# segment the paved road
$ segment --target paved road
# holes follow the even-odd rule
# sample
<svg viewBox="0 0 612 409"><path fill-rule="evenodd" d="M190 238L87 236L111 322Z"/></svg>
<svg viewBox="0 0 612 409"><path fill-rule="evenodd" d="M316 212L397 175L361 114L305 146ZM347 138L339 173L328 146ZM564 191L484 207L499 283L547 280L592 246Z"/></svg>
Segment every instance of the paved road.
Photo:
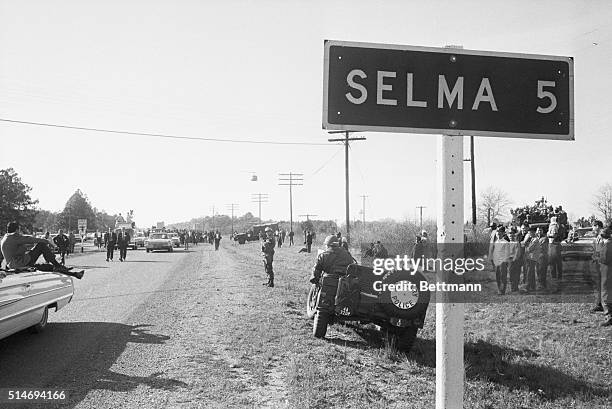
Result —
<svg viewBox="0 0 612 409"><path fill-rule="evenodd" d="M83 280L75 280L75 296L70 304L62 310L50 314L50 324L42 334L20 333L0 341L0 387L57 387L69 390L71 397L67 407L89 408L114 407L162 407L166 405L171 394L176 391L173 402L187 383L172 376L172 368L167 363L182 352L180 341L182 334L181 322L197 301L189 298L194 291L202 288L202 264L220 256L208 245L199 245L187 251L178 249L172 253L161 252L147 253L143 250L128 251L128 261L107 263L104 252L85 254L68 262L87 270Z"/></svg>

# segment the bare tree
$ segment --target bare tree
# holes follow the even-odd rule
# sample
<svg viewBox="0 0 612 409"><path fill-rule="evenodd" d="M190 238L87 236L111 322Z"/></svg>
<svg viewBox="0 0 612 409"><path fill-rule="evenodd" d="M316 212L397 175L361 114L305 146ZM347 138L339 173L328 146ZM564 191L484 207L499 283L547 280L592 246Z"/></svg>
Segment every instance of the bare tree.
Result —
<svg viewBox="0 0 612 409"><path fill-rule="evenodd" d="M504 218L507 215L508 209L512 202L507 194L500 189L492 186L490 186L480 193L480 197L478 211L480 220L487 221L487 223Z"/></svg>
<svg viewBox="0 0 612 409"><path fill-rule="evenodd" d="M612 220L612 184L607 183L601 187L594 196L593 206L606 223L604 224L609 224Z"/></svg>

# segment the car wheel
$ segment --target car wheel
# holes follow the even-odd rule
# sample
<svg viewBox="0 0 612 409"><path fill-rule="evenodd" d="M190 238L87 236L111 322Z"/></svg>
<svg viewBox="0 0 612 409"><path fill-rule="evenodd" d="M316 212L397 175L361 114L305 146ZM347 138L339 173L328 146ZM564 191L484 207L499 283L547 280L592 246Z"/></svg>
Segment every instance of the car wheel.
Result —
<svg viewBox="0 0 612 409"><path fill-rule="evenodd" d="M323 311L317 311L314 316L313 333L314 337L319 338L324 338L326 334L327 328L330 318L330 313Z"/></svg>
<svg viewBox="0 0 612 409"><path fill-rule="evenodd" d="M419 272L414 273L404 270L395 270L385 275L381 280L383 285L388 284L410 283L414 287L414 291L383 291L380 295L383 309L390 315L394 317L405 318L414 318L426 311L430 300L430 291L420 291L420 281L426 281L426 278Z"/></svg>
<svg viewBox="0 0 612 409"><path fill-rule="evenodd" d="M320 287L314 284L310 288L306 305L306 314L309 319L313 319L315 315L316 311L316 305L320 290Z"/></svg>
<svg viewBox="0 0 612 409"><path fill-rule="evenodd" d="M44 310L43 315L40 322L37 324L29 328L32 333L38 333L42 332L47 325L48 321L48 305Z"/></svg>

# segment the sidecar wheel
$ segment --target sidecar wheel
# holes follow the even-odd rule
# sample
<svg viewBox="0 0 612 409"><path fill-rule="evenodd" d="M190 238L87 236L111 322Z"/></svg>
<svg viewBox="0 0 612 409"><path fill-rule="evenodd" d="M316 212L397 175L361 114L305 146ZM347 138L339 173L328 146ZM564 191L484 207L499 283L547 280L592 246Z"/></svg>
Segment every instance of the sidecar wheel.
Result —
<svg viewBox="0 0 612 409"><path fill-rule="evenodd" d="M316 311L316 305L320 290L320 287L314 284L310 288L306 305L306 314L309 319L313 319L315 315Z"/></svg>

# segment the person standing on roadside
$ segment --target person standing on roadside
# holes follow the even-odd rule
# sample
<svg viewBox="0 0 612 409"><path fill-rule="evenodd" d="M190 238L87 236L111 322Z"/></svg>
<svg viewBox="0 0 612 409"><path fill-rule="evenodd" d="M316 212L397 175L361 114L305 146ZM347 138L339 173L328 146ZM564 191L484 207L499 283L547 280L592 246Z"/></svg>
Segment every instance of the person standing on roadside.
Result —
<svg viewBox="0 0 612 409"><path fill-rule="evenodd" d="M607 278L601 272L601 258L604 245L604 240L601 234L603 230L603 224L600 220L595 220L592 225L592 230L595 236L593 243L592 267L590 270L594 284L595 302L595 306L590 312L604 312L603 302L604 304L606 295L605 286Z"/></svg>
<svg viewBox="0 0 612 409"><path fill-rule="evenodd" d="M266 238L262 242L262 248L261 246L264 268L268 278L268 282L261 284L270 287L274 287L273 257L275 252L275 245L273 232L271 228L267 227L265 228Z"/></svg>
<svg viewBox="0 0 612 409"><path fill-rule="evenodd" d="M548 258L548 238L544 232L543 227L538 227L536 231L536 238L540 245L541 251L541 255L537 265L537 274L538 284L537 289L542 290L546 289L547 285Z"/></svg>
<svg viewBox="0 0 612 409"><path fill-rule="evenodd" d="M61 264L65 266L65 256L67 253L70 245L68 236L64 234L62 229L60 229L57 235L53 238L53 242L58 248L59 253L61 258Z"/></svg>
<svg viewBox="0 0 612 409"><path fill-rule="evenodd" d="M107 252L106 262L114 260L113 259L114 251L117 240L117 234L109 227L108 231L105 235L104 239Z"/></svg>
<svg viewBox="0 0 612 409"><path fill-rule="evenodd" d="M307 252L310 254L313 241L313 236L309 229L306 232L305 245L306 243Z"/></svg>
<svg viewBox="0 0 612 409"><path fill-rule="evenodd" d="M510 255L509 251L510 249L510 238L506 235L505 226L501 225L497 229L496 237L493 244L494 247L493 252L493 262L495 266L496 279L498 291L498 295L505 295L507 284L508 268Z"/></svg>
<svg viewBox="0 0 612 409"><path fill-rule="evenodd" d="M610 272L612 269L612 241L611 239L612 229L606 227L601 233L602 241L600 247L599 261L600 267L600 275L602 279L601 288L602 303L606 304L607 313L606 311L607 319L600 325L605 327L612 326L612 277Z"/></svg>
<svg viewBox="0 0 612 409"><path fill-rule="evenodd" d="M294 243L294 233L292 229L288 234L289 240L289 246L292 246Z"/></svg>
<svg viewBox="0 0 612 409"><path fill-rule="evenodd" d="M541 252L542 252L541 246L536 236L536 230L535 226L531 226L528 233L522 243L525 250L525 256L527 268L527 291L534 291L536 288L536 274L538 263L542 256Z"/></svg>

